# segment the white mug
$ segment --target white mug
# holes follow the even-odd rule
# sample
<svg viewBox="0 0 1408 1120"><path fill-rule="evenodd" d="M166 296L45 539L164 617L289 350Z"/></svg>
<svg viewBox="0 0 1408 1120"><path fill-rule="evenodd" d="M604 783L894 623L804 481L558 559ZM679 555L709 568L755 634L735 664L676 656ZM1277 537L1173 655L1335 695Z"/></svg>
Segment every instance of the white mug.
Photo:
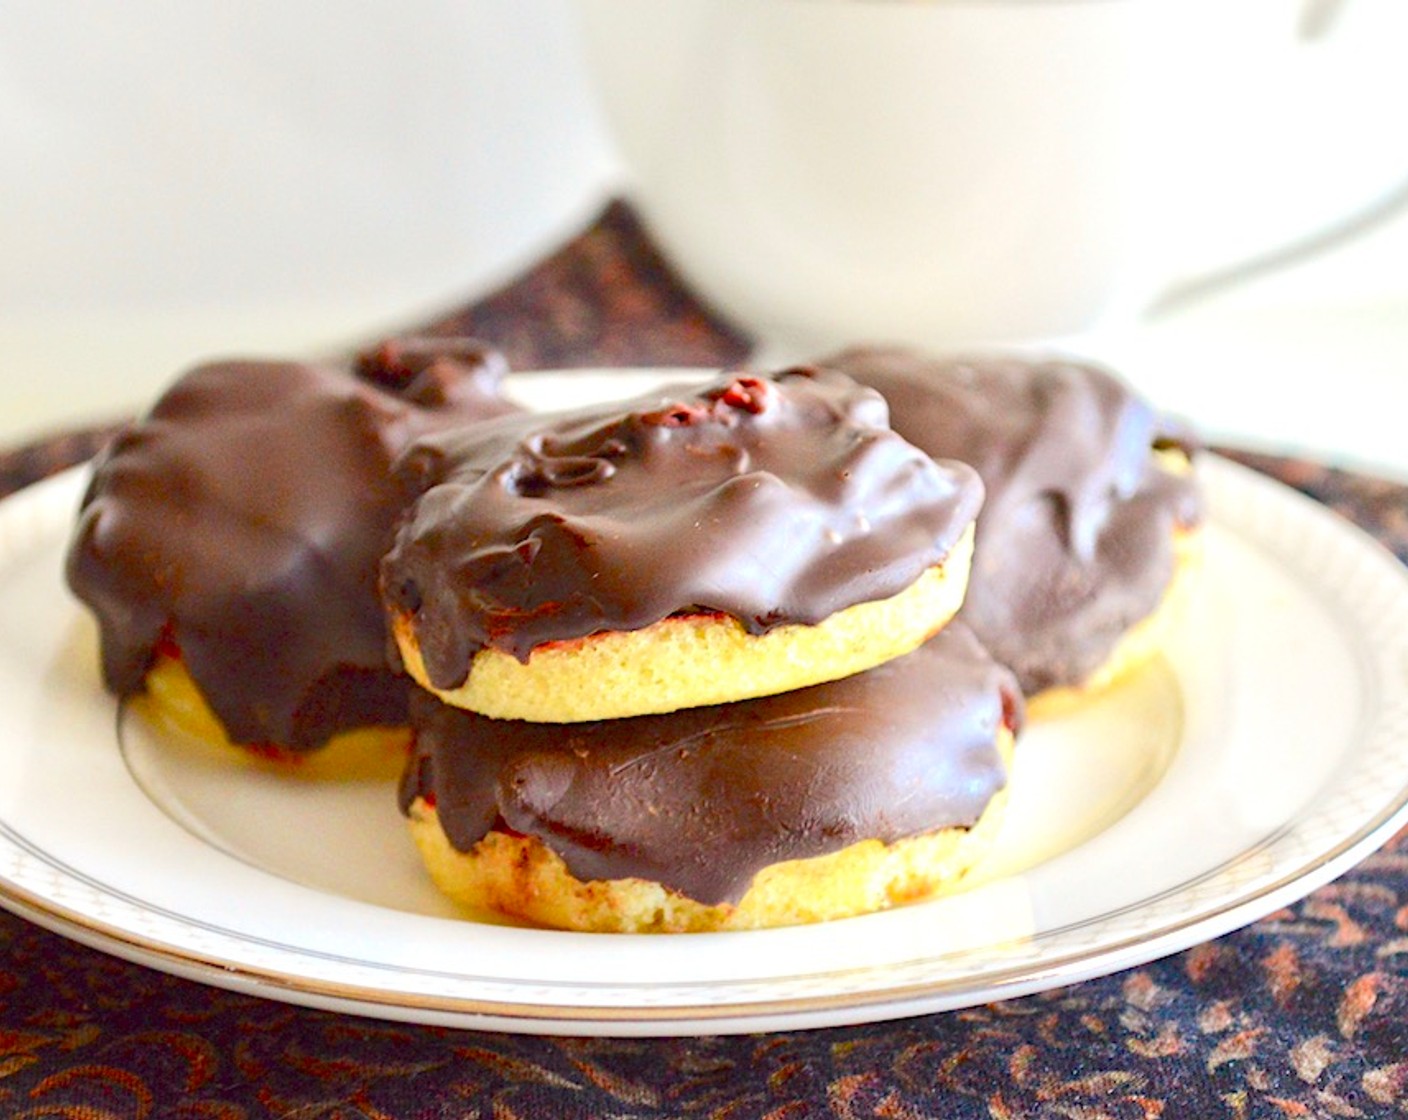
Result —
<svg viewBox="0 0 1408 1120"><path fill-rule="evenodd" d="M942 345L1057 339L1148 308L1160 299L1358 221L1399 194L1408 180L1408 4L1403 0L576 0L586 57L629 178L628 191L663 251L701 298L761 339L810 349L868 338Z"/></svg>

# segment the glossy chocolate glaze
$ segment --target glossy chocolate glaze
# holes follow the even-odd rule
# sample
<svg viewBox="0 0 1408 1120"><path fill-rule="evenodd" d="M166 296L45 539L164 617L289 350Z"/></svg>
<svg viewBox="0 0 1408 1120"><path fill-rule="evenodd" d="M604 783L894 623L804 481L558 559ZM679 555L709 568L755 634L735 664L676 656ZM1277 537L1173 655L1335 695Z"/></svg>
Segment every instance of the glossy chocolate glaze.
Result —
<svg viewBox="0 0 1408 1120"><path fill-rule="evenodd" d="M645 627L673 614L705 612L734 616L754 634L786 622L816 623L841 608L894 595L944 558L978 511L982 485L968 466L936 463L888 430L886 406L879 395L832 371L792 370L770 378L734 377L556 417L517 418L419 441L398 465L401 476L424 491L383 565L383 589L390 609L409 616L432 684L449 688L464 682L472 656L482 648L495 647L524 660L542 643Z"/></svg>
<svg viewBox="0 0 1408 1120"><path fill-rule="evenodd" d="M309 749L351 726L405 723L408 685L387 667L385 618L377 592L377 567L407 497L389 471L392 458L413 438L434 429L517 411L496 392L503 362L473 340L410 340L386 345L359 358L362 381L341 368L277 362L227 361L198 367L180 378L144 417L119 436L97 461L67 560L68 583L99 619L104 680L121 697L139 692L160 642L174 643L191 675L234 742Z"/></svg>
<svg viewBox="0 0 1408 1120"><path fill-rule="evenodd" d="M1201 521L1200 499L1194 481L1157 468L1150 449L1174 445L1192 453L1190 434L1154 410L1113 375L1097 366L1069 361L1002 356L975 359L928 357L900 349L865 348L845 351L822 360L881 392L890 404L894 429L932 455L960 459L978 469L988 493L978 520L975 554L966 600L960 614L999 660L1013 667L1027 695L1051 686L1080 684L1108 657L1119 637L1158 606L1174 571L1174 531Z"/></svg>
<svg viewBox="0 0 1408 1120"><path fill-rule="evenodd" d="M704 904L739 901L760 869L779 861L823 855L870 837L890 842L940 828L971 826L1007 778L995 741L1001 724L1015 730L1021 719L1021 699L1011 674L994 663L967 629L953 623L914 653L848 679L760 699L629 719L558 725L495 720L448 706L420 691L411 700L416 746L400 787L403 813L418 796L431 800L452 846L464 852L496 827L536 837L560 855L574 876L583 881L637 877L658 882Z"/></svg>

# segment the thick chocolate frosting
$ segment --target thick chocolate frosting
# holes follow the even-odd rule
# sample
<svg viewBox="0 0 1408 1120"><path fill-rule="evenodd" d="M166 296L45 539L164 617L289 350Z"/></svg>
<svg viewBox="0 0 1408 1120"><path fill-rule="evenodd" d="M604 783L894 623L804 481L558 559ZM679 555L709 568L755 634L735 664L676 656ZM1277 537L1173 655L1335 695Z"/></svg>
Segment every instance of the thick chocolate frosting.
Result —
<svg viewBox="0 0 1408 1120"><path fill-rule="evenodd" d="M391 609L410 618L431 683L445 689L463 683L473 654L488 646L524 659L540 644L610 631L639 629L677 613L723 613L757 634L782 623L817 623L841 608L894 595L947 555L981 504L981 484L970 467L936 463L889 430L881 396L836 372L800 368L766 378L738 376L556 417L511 418L467 432L451 432L416 442L397 467L401 476L424 491L383 564L383 592Z"/></svg>
<svg viewBox="0 0 1408 1120"><path fill-rule="evenodd" d="M932 455L957 459L975 466L988 491L978 522L973 570L961 615L1000 661L1013 667L1027 695L1051 686L1079 684L1105 660L1126 630L1158 606L1174 571L1174 529L1196 525L1202 515L1195 481L1158 468L1150 450L1174 445L1192 453L1189 433L1159 414L1110 372L1089 363L1009 356L974 359L930 357L894 348L850 349L822 360L881 392L890 404L894 429Z"/></svg>
<svg viewBox="0 0 1408 1120"><path fill-rule="evenodd" d="M139 692L159 645L172 644L233 741L307 749L352 726L405 723L408 685L387 667L385 622L377 591L377 567L407 497L390 472L390 462L409 440L430 430L517 411L496 392L503 361L473 340L411 340L384 345L359 359L362 381L343 368L277 362L231 361L200 366L181 377L149 412L116 439L96 463L66 564L69 586L94 610L100 626L104 680L120 696Z"/></svg>
<svg viewBox="0 0 1408 1120"><path fill-rule="evenodd" d="M827 854L869 837L891 842L940 828L972 826L1007 777L995 740L1002 724L1015 731L1021 719L1021 699L1011 674L994 663L967 629L953 623L914 653L843 680L765 698L659 715L560 726L497 720L447 706L419 691L411 701L416 746L400 787L403 813L420 797L433 804L452 847L465 852L493 828L536 837L561 856L580 881L636 877L656 881L706 905L741 899L758 870L776 862Z"/></svg>

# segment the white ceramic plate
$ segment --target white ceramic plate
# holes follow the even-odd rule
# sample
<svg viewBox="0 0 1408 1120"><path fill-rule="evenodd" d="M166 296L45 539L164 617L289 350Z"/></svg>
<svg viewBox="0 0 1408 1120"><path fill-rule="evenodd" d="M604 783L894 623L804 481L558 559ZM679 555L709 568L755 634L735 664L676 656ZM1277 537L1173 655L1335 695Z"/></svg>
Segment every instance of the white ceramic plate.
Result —
<svg viewBox="0 0 1408 1120"><path fill-rule="evenodd" d="M1021 743L1002 845L967 892L877 915L792 930L670 937L578 935L464 920L426 884L385 782L334 784L284 780L125 719L99 685L94 625L62 587L61 559L83 478L75 471L0 503L0 902L39 923L125 958L214 984L303 1004L444 1025L581 1034L674 1034L794 1028L875 1020L952 1008L1062 985L1143 962L1227 931L1280 907L1354 865L1408 819L1408 578L1398 563L1359 531L1289 490L1214 458L1202 468L1212 512L1197 603L1161 659L1127 686L1076 714L1032 725ZM620 381L537 381L524 391L547 399L620 389Z"/></svg>

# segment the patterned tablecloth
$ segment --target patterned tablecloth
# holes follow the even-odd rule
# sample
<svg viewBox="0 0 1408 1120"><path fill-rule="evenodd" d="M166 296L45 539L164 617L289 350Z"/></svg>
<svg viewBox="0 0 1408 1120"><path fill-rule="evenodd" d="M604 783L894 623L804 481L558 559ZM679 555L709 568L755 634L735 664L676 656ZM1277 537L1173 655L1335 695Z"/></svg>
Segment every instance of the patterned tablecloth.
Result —
<svg viewBox="0 0 1408 1120"><path fill-rule="evenodd" d="M1345 876L1243 930L1134 970L1012 1001L878 1025L747 1036L640 1040L524 1037L392 1024L262 1001L171 977L91 951L0 911L0 1117L370 1118L517 1117L804 1117L969 1118L1377 1117L1408 1113L1408 836L1406 831ZM642 364L723 365L743 358L748 342L701 311L654 253L629 211L619 205L532 272L490 298L438 320L433 331L473 333L500 346L517 369ZM1303 462L1234 452L1227 453L1331 506L1408 561L1408 487ZM0 454L0 496L91 455L112 429L97 427Z"/></svg>

